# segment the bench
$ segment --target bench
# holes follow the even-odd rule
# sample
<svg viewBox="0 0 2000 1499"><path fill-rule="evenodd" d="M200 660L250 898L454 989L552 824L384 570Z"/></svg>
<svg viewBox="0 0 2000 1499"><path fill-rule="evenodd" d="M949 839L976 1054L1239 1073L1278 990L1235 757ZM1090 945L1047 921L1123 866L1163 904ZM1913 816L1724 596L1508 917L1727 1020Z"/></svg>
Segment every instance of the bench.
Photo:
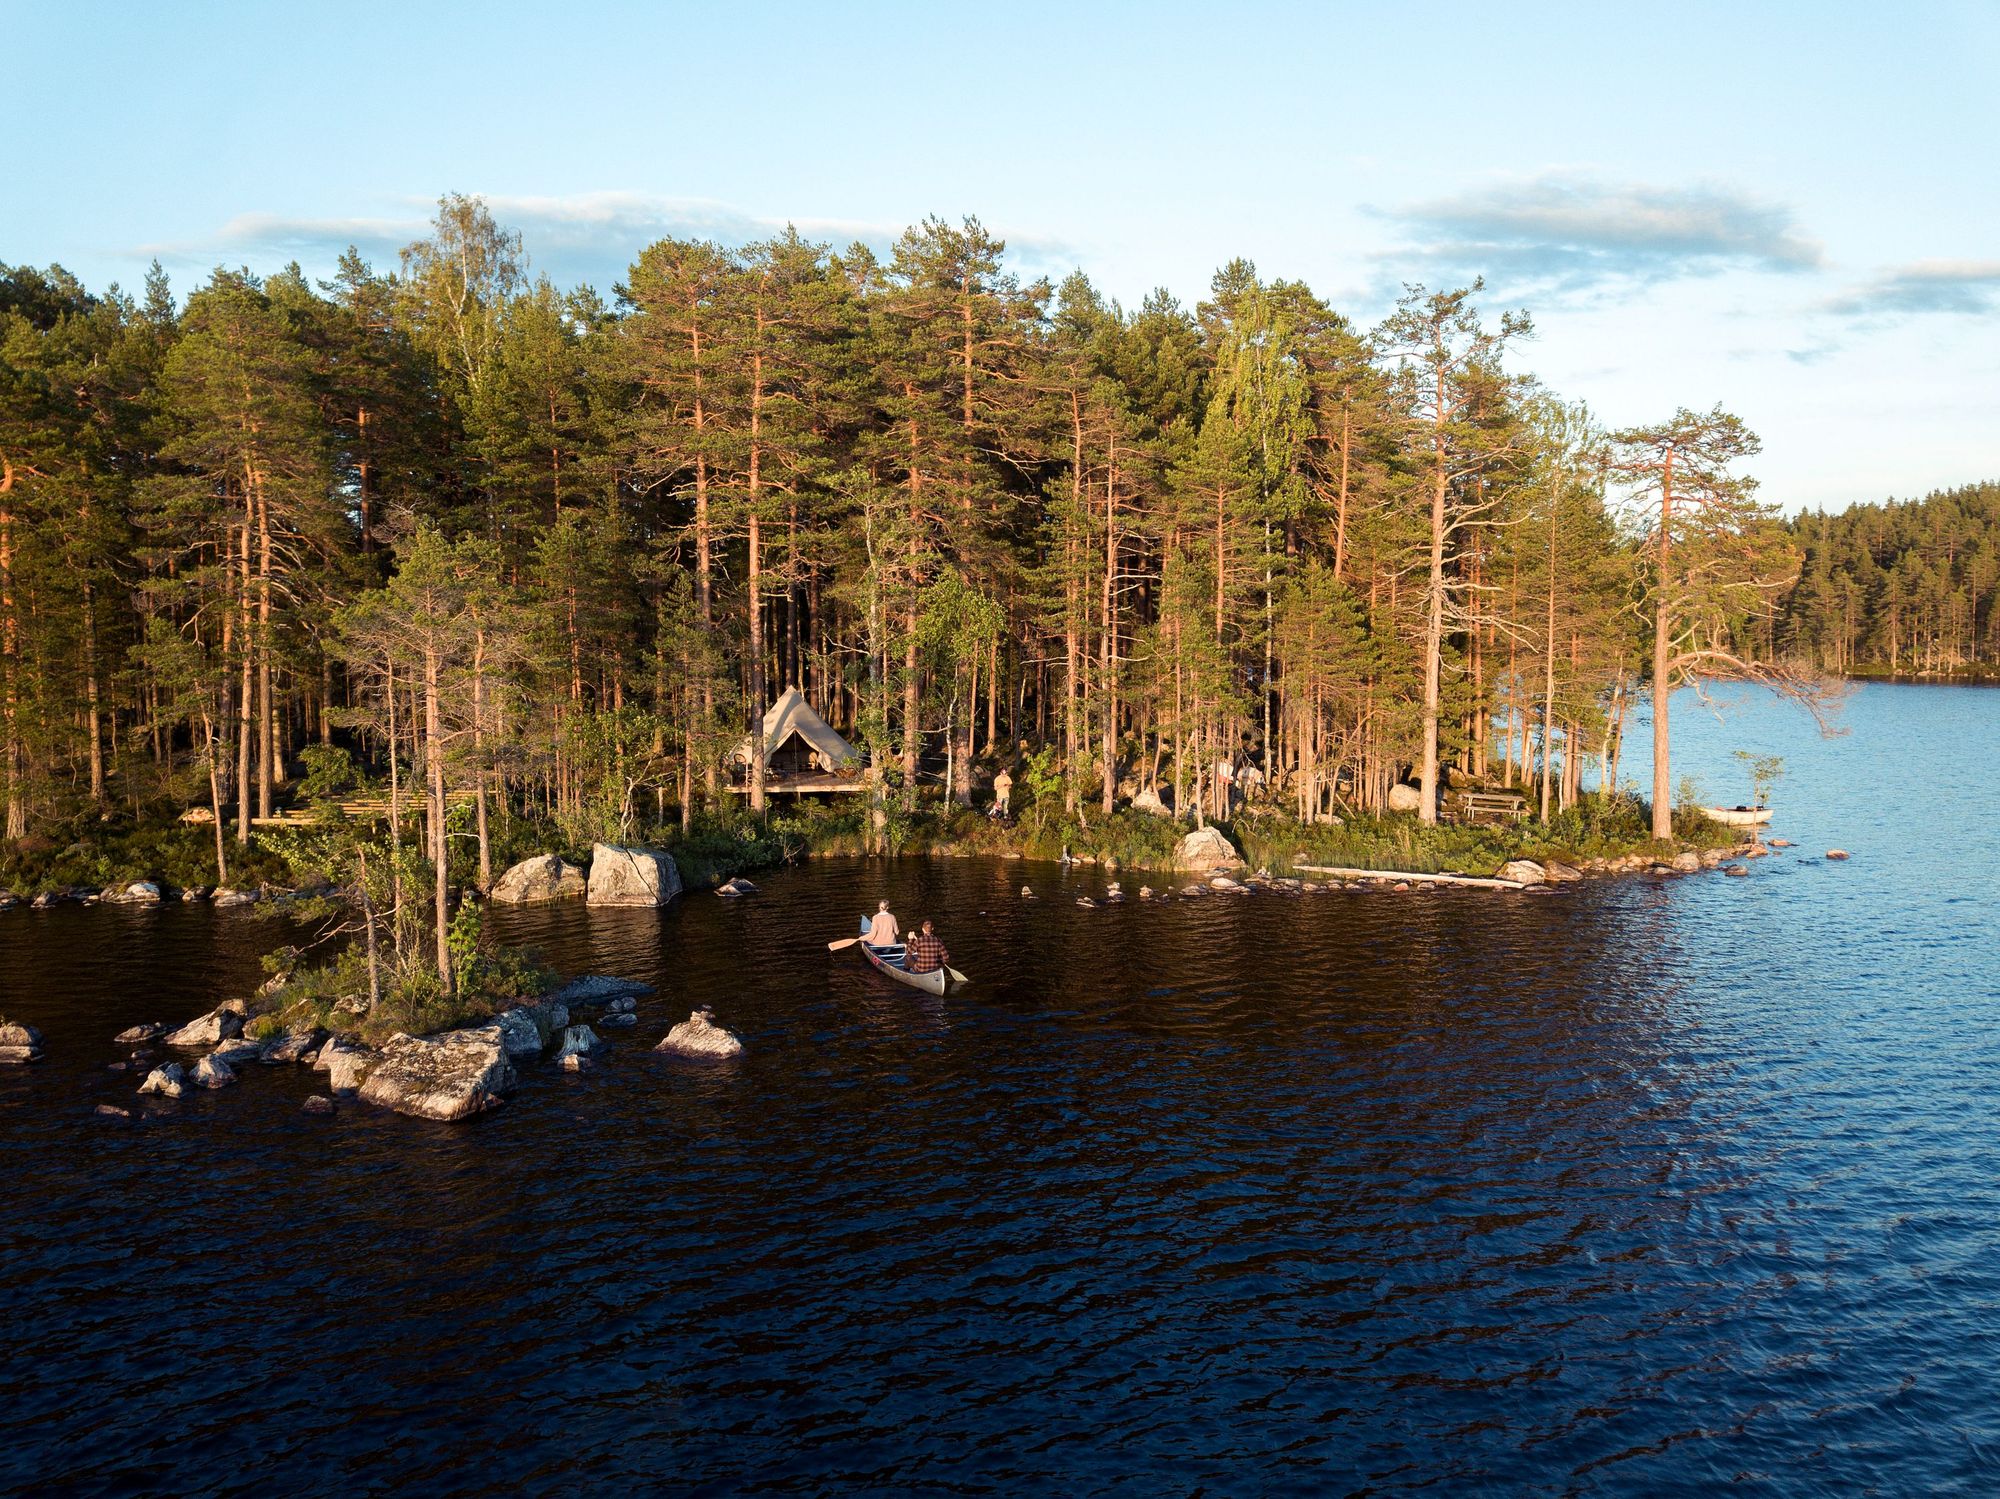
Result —
<svg viewBox="0 0 2000 1499"><path fill-rule="evenodd" d="M1523 793L1508 791L1459 791L1451 794L1450 804L1463 821L1475 823L1487 821L1518 821L1526 816L1527 804Z"/></svg>

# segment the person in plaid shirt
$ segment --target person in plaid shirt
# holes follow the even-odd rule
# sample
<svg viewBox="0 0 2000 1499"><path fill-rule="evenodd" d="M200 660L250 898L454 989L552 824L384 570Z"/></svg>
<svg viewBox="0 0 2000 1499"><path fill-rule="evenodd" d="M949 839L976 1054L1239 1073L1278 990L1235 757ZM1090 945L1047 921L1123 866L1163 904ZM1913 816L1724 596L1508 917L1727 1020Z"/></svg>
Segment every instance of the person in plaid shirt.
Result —
<svg viewBox="0 0 2000 1499"><path fill-rule="evenodd" d="M949 954L944 944L935 934L932 921L925 919L919 932L908 939L905 951L905 968L913 974L933 972L943 967L948 962Z"/></svg>

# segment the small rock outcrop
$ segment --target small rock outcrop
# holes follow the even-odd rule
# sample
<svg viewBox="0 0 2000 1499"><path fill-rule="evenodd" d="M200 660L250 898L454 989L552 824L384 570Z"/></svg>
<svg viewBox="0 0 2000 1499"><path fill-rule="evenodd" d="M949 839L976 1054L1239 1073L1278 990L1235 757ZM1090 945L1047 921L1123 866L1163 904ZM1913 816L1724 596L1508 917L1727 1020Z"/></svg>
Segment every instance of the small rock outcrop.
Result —
<svg viewBox="0 0 2000 1499"><path fill-rule="evenodd" d="M1846 860L1851 856L1847 851L1840 849L1829 849L1825 855L1825 859L1836 861Z"/></svg>
<svg viewBox="0 0 2000 1499"><path fill-rule="evenodd" d="M539 1056L545 1044L546 1036L528 1007L518 1007L496 1016L494 1022L499 1033L502 1048L511 1060Z"/></svg>
<svg viewBox="0 0 2000 1499"><path fill-rule="evenodd" d="M1748 877L1749 871L1746 866L1738 864L1723 865L1723 873L1728 876L1735 877Z"/></svg>
<svg viewBox="0 0 2000 1499"><path fill-rule="evenodd" d="M688 1020L674 1026L655 1049L689 1056L710 1057L726 1057L738 1055L744 1050L741 1040L728 1030L713 1023L706 1011L698 1010L691 1013Z"/></svg>
<svg viewBox="0 0 2000 1499"><path fill-rule="evenodd" d="M211 1047L241 1035L244 1022L242 1001L230 1001L165 1035L163 1039L166 1044L181 1047Z"/></svg>
<svg viewBox="0 0 2000 1499"><path fill-rule="evenodd" d="M105 892L101 898L104 904L159 904L163 899L160 885L151 881L139 881L118 889Z"/></svg>
<svg viewBox="0 0 2000 1499"><path fill-rule="evenodd" d="M491 1025L442 1033L433 1037L394 1036L360 1088L361 1099L406 1115L447 1122L458 1120L500 1104L517 1079L503 1045L499 1026Z"/></svg>
<svg viewBox="0 0 2000 1499"><path fill-rule="evenodd" d="M257 892L218 887L213 893L212 904L217 907L233 907L257 903L259 897Z"/></svg>
<svg viewBox="0 0 2000 1499"><path fill-rule="evenodd" d="M265 1043L241 1036L221 1042L210 1054L212 1058L233 1068L249 1062L261 1060L265 1049Z"/></svg>
<svg viewBox="0 0 2000 1499"><path fill-rule="evenodd" d="M376 1052L344 1037L335 1036L322 1047L315 1062L315 1070L327 1072L331 1091L336 1093L353 1092L361 1087L370 1072L380 1059Z"/></svg>
<svg viewBox="0 0 2000 1499"><path fill-rule="evenodd" d="M321 1033L316 1027L293 1032L262 1044L259 1060L266 1064L279 1065L302 1062L318 1043Z"/></svg>
<svg viewBox="0 0 2000 1499"><path fill-rule="evenodd" d="M1211 826L1193 830L1182 838L1176 846L1173 864L1176 870L1204 875L1245 867L1245 862L1239 852L1218 829Z"/></svg>
<svg viewBox="0 0 2000 1499"><path fill-rule="evenodd" d="M589 975L568 981L547 995L542 1002L587 1007L603 1006L620 997L651 993L651 985L602 975Z"/></svg>
<svg viewBox="0 0 2000 1499"><path fill-rule="evenodd" d="M43 1041L41 1033L33 1026L12 1022L0 1022L0 1064L17 1064L41 1060Z"/></svg>
<svg viewBox="0 0 2000 1499"><path fill-rule="evenodd" d="M118 1043L138 1044L153 1040L163 1036L173 1029L171 1023L159 1022L135 1025L119 1033L114 1039Z"/></svg>
<svg viewBox="0 0 2000 1499"><path fill-rule="evenodd" d="M1421 810L1422 800L1420 788L1403 783L1398 783L1390 787L1387 799L1388 810L1393 813L1413 813Z"/></svg>
<svg viewBox="0 0 2000 1499"><path fill-rule="evenodd" d="M1524 886L1541 886L1548 878L1541 865L1532 860L1518 859L1509 861L1498 871L1498 878L1511 881Z"/></svg>
<svg viewBox="0 0 2000 1499"><path fill-rule="evenodd" d="M123 1118L128 1119L132 1117L129 1109L120 1106L103 1103L98 1103L94 1109L94 1113L100 1116Z"/></svg>
<svg viewBox="0 0 2000 1499"><path fill-rule="evenodd" d="M640 847L625 847L595 844L587 884L587 904L598 907L657 908L668 904L681 894L681 883L674 861L665 853Z"/></svg>
<svg viewBox="0 0 2000 1499"><path fill-rule="evenodd" d="M1697 872L1703 867L1700 855L1696 851L1687 850L1676 854L1671 862L1671 866L1675 871L1683 873Z"/></svg>
<svg viewBox="0 0 2000 1499"><path fill-rule="evenodd" d="M1228 876L1218 874L1210 878L1207 883L1209 889L1225 893L1249 893L1251 887Z"/></svg>
<svg viewBox="0 0 2000 1499"><path fill-rule="evenodd" d="M309 1095L302 1105L302 1112L313 1115L330 1116L336 1112L336 1106L333 1099L320 1095Z"/></svg>
<svg viewBox="0 0 2000 1499"><path fill-rule="evenodd" d="M1546 880L1555 883L1564 883L1580 881L1586 878L1582 870L1565 862L1554 860L1543 861L1542 867Z"/></svg>
<svg viewBox="0 0 2000 1499"><path fill-rule="evenodd" d="M237 1081L236 1073L228 1063L212 1054L201 1059L196 1065L191 1075L191 1081L204 1088L217 1089L227 1086Z"/></svg>
<svg viewBox="0 0 2000 1499"><path fill-rule="evenodd" d="M600 1044L599 1039L589 1025L578 1024L565 1029L557 1056L557 1062L564 1062L573 1057L588 1057Z"/></svg>
<svg viewBox="0 0 2000 1499"><path fill-rule="evenodd" d="M141 1085L138 1092L143 1095L155 1095L177 1098L184 1094L186 1087L185 1073L178 1063L168 1063L151 1071Z"/></svg>
<svg viewBox="0 0 2000 1499"><path fill-rule="evenodd" d="M716 895L734 898L757 894L757 887L750 881L739 876L723 883L716 890Z"/></svg>
<svg viewBox="0 0 2000 1499"><path fill-rule="evenodd" d="M588 881L584 870L554 854L544 854L521 861L508 869L495 884L489 896L490 901L505 904L530 904L585 897Z"/></svg>

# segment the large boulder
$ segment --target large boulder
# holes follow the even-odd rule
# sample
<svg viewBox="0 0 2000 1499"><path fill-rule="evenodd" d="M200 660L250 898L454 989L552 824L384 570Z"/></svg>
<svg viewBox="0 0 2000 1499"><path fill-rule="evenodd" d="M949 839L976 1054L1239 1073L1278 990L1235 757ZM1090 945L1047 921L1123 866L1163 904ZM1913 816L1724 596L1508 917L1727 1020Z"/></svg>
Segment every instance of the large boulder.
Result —
<svg viewBox="0 0 2000 1499"><path fill-rule="evenodd" d="M1547 877L1541 866L1532 860L1518 859L1507 862L1499 871L1498 878L1526 886L1535 886L1543 884Z"/></svg>
<svg viewBox="0 0 2000 1499"><path fill-rule="evenodd" d="M328 1073L330 1089L337 1093L358 1090L380 1058L378 1053L346 1037L335 1036L320 1049L314 1065L315 1070Z"/></svg>
<svg viewBox="0 0 2000 1499"><path fill-rule="evenodd" d="M500 1026L489 1025L426 1037L394 1036L384 1048L380 1060L360 1088L361 1099L406 1115L441 1121L455 1121L498 1105L517 1079L502 1043Z"/></svg>
<svg viewBox="0 0 2000 1499"><path fill-rule="evenodd" d="M587 903L593 907L663 907L681 894L681 884L675 863L668 855L652 849L595 844L587 884Z"/></svg>
<svg viewBox="0 0 2000 1499"><path fill-rule="evenodd" d="M11 1064L33 1062L41 1059L43 1038L36 1027L20 1023L0 1022L0 1063Z"/></svg>
<svg viewBox="0 0 2000 1499"><path fill-rule="evenodd" d="M1131 804L1134 810L1141 810L1156 816L1172 816L1171 809L1166 805L1157 786L1149 784L1140 788L1133 797Z"/></svg>
<svg viewBox="0 0 2000 1499"><path fill-rule="evenodd" d="M163 1039L169 1046L209 1048L240 1035L244 1024L242 1001L231 1001L167 1034Z"/></svg>
<svg viewBox="0 0 2000 1499"><path fill-rule="evenodd" d="M510 867L493 886L489 899L502 904L530 904L585 897L588 881L584 870L554 854L544 854L527 859Z"/></svg>
<svg viewBox="0 0 2000 1499"><path fill-rule="evenodd" d="M1422 808L1422 795L1419 788L1405 783L1397 783L1390 787L1387 800L1388 810L1394 813L1416 813Z"/></svg>
<svg viewBox="0 0 2000 1499"><path fill-rule="evenodd" d="M1542 866L1546 879L1553 883L1564 883L1580 881L1585 878L1583 871L1575 866L1558 860L1546 860Z"/></svg>
<svg viewBox="0 0 2000 1499"><path fill-rule="evenodd" d="M673 1027L655 1050L700 1057L728 1057L740 1054L743 1049L740 1039L728 1030L713 1023L706 1012L698 1010L691 1013L689 1019Z"/></svg>
<svg viewBox="0 0 2000 1499"><path fill-rule="evenodd" d="M1246 864L1240 853L1218 829L1211 826L1195 829L1182 838L1176 846L1174 857L1174 869L1207 876L1224 870L1244 868Z"/></svg>

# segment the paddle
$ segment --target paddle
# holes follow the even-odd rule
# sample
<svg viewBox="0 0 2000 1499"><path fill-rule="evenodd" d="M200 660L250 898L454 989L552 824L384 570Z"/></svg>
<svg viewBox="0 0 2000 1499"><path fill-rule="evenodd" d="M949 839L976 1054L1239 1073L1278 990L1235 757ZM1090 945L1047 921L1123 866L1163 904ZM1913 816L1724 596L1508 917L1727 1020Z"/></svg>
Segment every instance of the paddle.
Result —
<svg viewBox="0 0 2000 1499"><path fill-rule="evenodd" d="M948 966L946 970L952 982L962 986L970 982L964 975L955 969Z"/></svg>
<svg viewBox="0 0 2000 1499"><path fill-rule="evenodd" d="M861 941L861 937L857 936L828 942L828 950L833 951L842 950Z"/></svg>

